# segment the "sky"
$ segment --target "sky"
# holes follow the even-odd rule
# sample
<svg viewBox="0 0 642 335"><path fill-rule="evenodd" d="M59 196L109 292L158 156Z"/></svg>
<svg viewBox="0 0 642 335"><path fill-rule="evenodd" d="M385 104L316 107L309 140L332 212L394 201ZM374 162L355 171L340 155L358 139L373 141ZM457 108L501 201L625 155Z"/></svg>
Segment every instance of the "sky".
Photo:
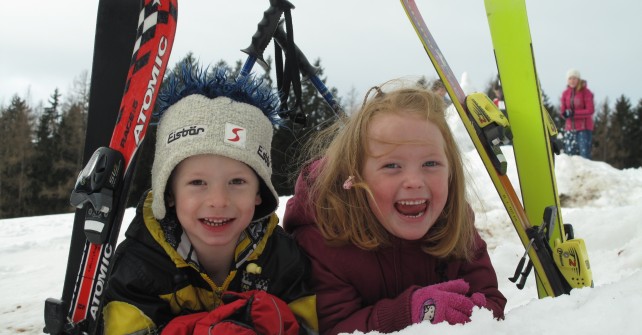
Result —
<svg viewBox="0 0 642 335"><path fill-rule="evenodd" d="M480 160L455 113L451 111L449 117L463 155L469 182L472 206L476 214L476 226L488 244L490 257L498 276L499 288L508 300L504 321L496 321L489 310L474 309L470 323L455 326L423 323L411 326L395 334L402 335L445 334L477 334L524 335L557 334L642 334L642 325L639 321L639 314L642 309L642 226L639 221L642 210L642 168L617 170L605 163L590 161L577 156L559 155L556 159L556 172L559 192L567 197L562 209L563 222L573 224L576 237L585 240L594 281L594 288L573 289L570 294L552 298L538 299L533 274L529 277L523 290L519 290L507 278L512 276L524 249ZM59 298L62 291L74 214L53 215L0 220L0 279L0 334L42 335L44 302L48 297ZM508 175L515 185L517 177L512 147L504 145L503 150L509 163ZM135 212L130 207L126 212L120 232L121 238ZM276 213L283 218L284 206L280 206ZM280 203L285 205L287 198L282 196Z"/></svg>
<svg viewBox="0 0 642 335"><path fill-rule="evenodd" d="M566 83L565 73L571 68L578 69L595 95L596 105L607 99L611 107L622 93L636 105L642 97L642 44L640 40L642 32L642 1L614 0L608 2L593 0L526 0L537 67L543 90L556 106ZM399 2L391 0L356 1L352 0L300 1L290 0L296 7L293 11L294 37L297 44L310 60L321 59L328 86L337 88L340 96L348 97L353 92L359 102L368 88L391 79L424 77L434 80L437 76ZM97 6L98 1L77 0L37 1L12 1L0 11L0 43L3 51L0 57L0 106L7 106L15 93L34 105L47 101L56 87L64 95L82 72L91 70ZM213 64L222 59L231 64L246 57L240 50L248 46L257 26L269 4L266 0L225 1L219 0L184 0L179 3L178 26L170 66L182 58L190 51L204 64ZM483 0L416 0L427 24L456 76L461 77L465 71L475 89L482 91L497 73ZM274 54L271 44L266 51L266 55Z"/></svg>

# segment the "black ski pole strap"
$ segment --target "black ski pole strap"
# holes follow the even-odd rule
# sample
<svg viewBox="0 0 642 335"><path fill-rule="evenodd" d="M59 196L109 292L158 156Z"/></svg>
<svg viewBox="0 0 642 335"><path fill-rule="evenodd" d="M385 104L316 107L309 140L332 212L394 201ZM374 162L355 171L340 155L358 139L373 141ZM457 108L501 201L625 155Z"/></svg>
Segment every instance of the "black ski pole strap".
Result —
<svg viewBox="0 0 642 335"><path fill-rule="evenodd" d="M318 76L319 69L311 65L304 53L300 49L294 42L294 48L297 55L298 65L302 80L309 80L318 92L325 100L335 113L336 116L345 116L344 111L334 97L332 93ZM287 34L284 28L284 21L281 20L274 34L274 39L277 44L282 47L287 45Z"/></svg>
<svg viewBox="0 0 642 335"><path fill-rule="evenodd" d="M299 65L297 54L295 48L293 33L293 26L292 22L291 11L287 10L284 14L285 16L286 28L288 32L287 37L286 62L286 67L291 77L293 88L292 86L296 99L294 109L298 109L301 104L301 99L302 93L301 84L298 65Z"/></svg>
<svg viewBox="0 0 642 335"><path fill-rule="evenodd" d="M304 80L308 79L312 77L317 76L319 70L310 63L304 53L298 47L295 42L293 45L296 55L298 62L298 67L301 75ZM284 26L286 22L282 19L279 23L274 33L274 40L278 46L280 46L283 48L287 48L288 44L288 35L285 30Z"/></svg>
<svg viewBox="0 0 642 335"><path fill-rule="evenodd" d="M292 120L294 122L306 126L307 119L303 111L301 82L298 57L294 43L292 19L290 10L286 9L284 12L286 26L288 30L287 37L287 42L285 46L275 43L275 59L277 75L277 86L280 96L282 113L284 117ZM291 87L294 94L294 104L290 107L288 103ZM285 62L283 62L282 54L285 54Z"/></svg>
<svg viewBox="0 0 642 335"><path fill-rule="evenodd" d="M289 92L289 83L286 83L283 54L282 48L275 42L275 67L277 84L277 88L281 104L280 103L280 108L282 113L286 113L288 109L287 107L287 103ZM286 117L288 115L283 115Z"/></svg>

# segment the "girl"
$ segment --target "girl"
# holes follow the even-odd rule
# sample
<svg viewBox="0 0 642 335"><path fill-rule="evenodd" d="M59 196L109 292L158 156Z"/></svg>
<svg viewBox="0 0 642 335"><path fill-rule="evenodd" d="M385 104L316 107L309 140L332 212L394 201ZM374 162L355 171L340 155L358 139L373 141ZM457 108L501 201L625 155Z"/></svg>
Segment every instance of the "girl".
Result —
<svg viewBox="0 0 642 335"><path fill-rule="evenodd" d="M474 216L465 198L464 174L460 154L445 118L443 98L423 89L399 89L386 93L375 87L375 97L365 103L356 114L330 131L336 134L321 158L304 167L296 183L294 196L288 201L283 226L293 234L312 261L312 284L316 292L320 333L325 334L359 331L394 332L423 320L435 323L446 321L452 324L468 322L474 305L490 309L498 319L502 317L506 299L499 291L495 272L483 241L474 226Z"/></svg>
<svg viewBox="0 0 642 335"><path fill-rule="evenodd" d="M592 138L592 133L594 129L594 123L593 119L594 109L594 101L593 94L588 88L585 80L581 79L579 71L572 69L567 72L567 89L562 93L560 111L561 116L565 119L565 134L564 138L565 152L570 155L578 155L591 160Z"/></svg>

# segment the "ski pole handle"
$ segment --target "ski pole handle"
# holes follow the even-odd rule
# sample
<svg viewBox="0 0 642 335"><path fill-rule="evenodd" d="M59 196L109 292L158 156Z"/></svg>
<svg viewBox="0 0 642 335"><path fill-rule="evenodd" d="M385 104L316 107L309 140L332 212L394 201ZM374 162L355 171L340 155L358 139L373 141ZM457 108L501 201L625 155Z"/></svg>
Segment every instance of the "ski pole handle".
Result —
<svg viewBox="0 0 642 335"><path fill-rule="evenodd" d="M318 69L310 64L307 58L295 43L294 45L295 51L297 55L299 71L304 79L308 79L329 105L334 110L336 114L343 115L344 113L341 107L330 91L317 75ZM287 49L287 34L283 27L283 20L278 25L274 34L274 39L282 49Z"/></svg>
<svg viewBox="0 0 642 335"><path fill-rule="evenodd" d="M262 20L258 23L257 32L252 36L251 45L241 51L249 55L241 70L239 76L243 77L248 76L257 60L261 66L266 70L268 66L263 57L263 53L268 45L278 25L280 18L284 11L294 8L292 4L286 0L270 0L270 7L264 12Z"/></svg>

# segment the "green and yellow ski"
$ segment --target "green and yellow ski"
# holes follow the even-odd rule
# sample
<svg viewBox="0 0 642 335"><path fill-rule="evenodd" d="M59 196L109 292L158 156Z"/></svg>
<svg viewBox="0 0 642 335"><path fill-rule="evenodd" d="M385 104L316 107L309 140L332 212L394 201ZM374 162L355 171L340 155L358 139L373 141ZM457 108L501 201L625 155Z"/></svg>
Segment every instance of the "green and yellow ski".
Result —
<svg viewBox="0 0 642 335"><path fill-rule="evenodd" d="M511 127L514 134L513 145L522 194L523 205L530 222L536 222L547 207L555 206L556 218L552 224L548 244L555 253L561 253L559 257L568 262L579 262L584 274L590 275L590 267L586 250L583 241L578 239L573 242L580 258L573 260L571 254L565 255L564 250L559 247L574 239L569 225L567 230L563 223L554 167L553 148L550 136L556 132L550 121L550 116L543 106L541 93L535 63L525 0L485 0L485 6L497 64L500 76ZM566 276L572 286L587 286L592 284L591 276ZM543 296L542 288L538 286L539 294Z"/></svg>

